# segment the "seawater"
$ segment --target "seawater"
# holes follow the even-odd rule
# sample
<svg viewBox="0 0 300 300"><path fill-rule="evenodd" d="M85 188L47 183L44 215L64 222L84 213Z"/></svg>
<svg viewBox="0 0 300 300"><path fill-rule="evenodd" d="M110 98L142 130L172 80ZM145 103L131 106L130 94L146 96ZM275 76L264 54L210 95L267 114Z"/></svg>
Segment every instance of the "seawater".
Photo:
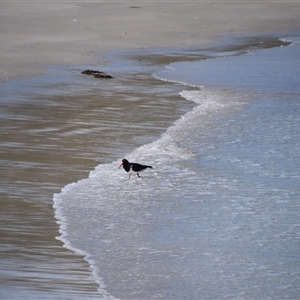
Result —
<svg viewBox="0 0 300 300"><path fill-rule="evenodd" d="M104 298L117 299L298 299L300 292L300 237L299 206L300 100L300 51L299 36L286 37L292 41L292 45L262 50L253 50L250 46L246 53L229 53L210 59L198 61L173 63L164 70L153 75L161 80L182 84L181 97L196 104L194 108L184 114L156 140L123 154L129 160L152 165L154 170L147 170L140 178L132 176L130 180L124 170L117 168L122 158L108 163L101 163L85 178L64 187L60 193L54 195L54 204L56 216L60 225L60 238L66 246L86 256L92 268L94 277Z"/></svg>

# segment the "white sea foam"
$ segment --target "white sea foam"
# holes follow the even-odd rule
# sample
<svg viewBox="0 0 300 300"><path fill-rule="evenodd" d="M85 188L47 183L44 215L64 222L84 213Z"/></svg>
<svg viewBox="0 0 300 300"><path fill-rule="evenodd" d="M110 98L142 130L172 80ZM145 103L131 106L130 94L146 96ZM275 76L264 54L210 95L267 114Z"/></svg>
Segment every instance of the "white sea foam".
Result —
<svg viewBox="0 0 300 300"><path fill-rule="evenodd" d="M55 215L58 220L61 235L59 239L63 241L66 247L85 257L90 264L95 279L99 285L99 291L106 299L116 299L106 292L99 265L95 260L95 254L91 250L94 245L105 244L109 245L114 243L112 239L116 233L109 237L94 238L95 232L103 226L110 226L110 232L117 226L111 219L109 225L97 218L104 212L113 214L113 219L118 217L115 212L121 203L140 203L140 192L153 196L159 191L168 191L174 189L175 182L182 176L191 176L191 170L180 168L175 162L182 161L192 158L193 154L188 147L179 146L179 144L187 139L188 133L203 115L211 113L223 108L218 96L211 93L198 91L182 91L181 96L198 104L193 110L185 114L170 127L157 141L139 147L125 157L130 161L136 161L152 165L154 170L148 169L142 176L142 180L136 177L129 179L123 169L118 169L120 160L107 164L100 164L91 172L88 178L70 184L63 188L60 194L54 194L54 201ZM128 222L123 220L118 222Z"/></svg>
<svg viewBox="0 0 300 300"><path fill-rule="evenodd" d="M174 123L158 140L140 147L125 156L130 160L152 165L153 169L145 171L140 178L133 176L129 179L124 169L118 169L120 160L107 164L100 164L90 173L89 177L67 186L53 198L57 216L60 222L61 238L67 246L87 257L104 298L110 298L102 279L114 294L138 299L185 298L195 298L201 295L213 299L221 297L225 299L239 298L246 294L251 298L279 299L283 292L290 297L298 294L299 270L291 266L295 263L299 247L298 220L299 205L297 201L299 192L298 184L299 172L294 162L299 151L297 104L292 94L285 94L285 99L274 98L266 89L267 98L256 99L244 106L242 115L235 110L239 101L227 91L191 90L181 91L181 96L196 103L195 107ZM262 61L254 54L244 59L250 60L246 66ZM280 69L287 73L299 74L299 69L288 67ZM247 76L250 87L256 76ZM233 73L234 82L244 83ZM239 67L240 58L230 60ZM266 60L272 70L274 61ZM269 51L274 55L283 55L277 51ZM223 64L227 65L227 60L218 60ZM299 85L294 85L295 96ZM268 87L268 83L263 82L262 87ZM264 287L270 292L269 298ZM196 82L199 77L194 76Z"/></svg>
<svg viewBox="0 0 300 300"><path fill-rule="evenodd" d="M68 237L67 225L69 224L68 219L65 214L62 205L63 205L62 201L64 201L66 193L67 194L70 192L72 195L72 187L76 185L76 183L71 183L63 188L59 194L54 194L53 200L54 202L53 206L55 210L55 217L60 227L59 231L60 235L57 239L62 241L65 247L84 257L85 260L89 263L91 271L95 280L99 287L98 292L103 296L99 299L108 300L118 300L118 299L107 293L105 289L105 285L102 279L98 268L94 261L90 255L89 252L82 249L80 247L74 246Z"/></svg>

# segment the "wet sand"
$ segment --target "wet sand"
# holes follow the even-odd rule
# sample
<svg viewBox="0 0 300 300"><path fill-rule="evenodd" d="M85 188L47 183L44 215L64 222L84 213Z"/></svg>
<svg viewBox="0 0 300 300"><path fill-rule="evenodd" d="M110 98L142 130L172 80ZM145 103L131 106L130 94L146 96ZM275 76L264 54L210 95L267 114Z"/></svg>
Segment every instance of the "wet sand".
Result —
<svg viewBox="0 0 300 300"><path fill-rule="evenodd" d="M1 2L0 19L1 34L0 53L0 81L23 76L37 76L47 71L47 66L57 64L86 64L98 65L108 62L105 56L105 52L115 50L194 46L212 43L225 36L232 36L244 34L276 33L299 28L299 3L282 1L244 2L213 1L205 2L151 2L147 1L131 2L122 1L104 2L91 2L87 3L70 1L58 2Z"/></svg>
<svg viewBox="0 0 300 300"><path fill-rule="evenodd" d="M94 281L89 265L83 258L64 248L57 238L59 228L53 215L52 198L65 184L81 179L101 161L109 162L129 150L127 145L120 149L122 134L120 122L115 124L113 141L106 139L111 135L102 124L109 121L109 114L123 113L122 99L125 90L116 91L113 83L108 83L104 86L91 84L81 76L70 89L70 81L65 86L49 84L35 80L26 82L23 89L15 88L22 82L13 80L40 76L51 72L50 65L72 66L66 72L80 73L80 66L93 66L97 69L110 63L105 52L113 50L135 50L153 48L199 46L215 42L224 37L243 34L279 33L299 28L299 3L230 3L226 2L170 3L141 2L132 4L124 2L102 3L74 3L70 2L59 3L2 2L0 12L1 41L0 46L0 74L1 86L12 92L2 97L1 130L1 173L5 174L1 180L1 271L4 279L0 294L3 299L22 299L26 296L37 299L99 299L98 286ZM178 102L172 108L162 107L162 116L154 118L144 110L145 122L142 127L133 129L129 121L123 130L130 127L132 136L137 135L130 147L134 147L145 142L145 134L142 128L147 128L147 138L157 136L191 105L176 97ZM133 99L132 108L138 103L133 101L142 97L144 101L158 93L162 93L168 88L163 86L151 94L151 89L158 84L141 75L141 81L147 80L147 89L138 91L128 90L126 96ZM164 64L169 60L160 56L155 61ZM129 75L121 84L130 86L131 79ZM60 75L56 72L56 81L64 77L63 68ZM163 119L164 110L171 116L168 120ZM119 103L112 104L111 98L117 98ZM99 91L103 101L99 107ZM156 128L149 129L150 124L157 124ZM34 89L43 84L44 89ZM138 102L141 109L144 103ZM103 116L97 115L102 110Z"/></svg>

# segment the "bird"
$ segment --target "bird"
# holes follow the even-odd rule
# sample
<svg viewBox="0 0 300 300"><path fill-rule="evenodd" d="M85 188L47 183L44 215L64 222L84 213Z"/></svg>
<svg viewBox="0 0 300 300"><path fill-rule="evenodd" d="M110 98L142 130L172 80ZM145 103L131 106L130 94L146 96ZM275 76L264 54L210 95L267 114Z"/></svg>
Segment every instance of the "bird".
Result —
<svg viewBox="0 0 300 300"><path fill-rule="evenodd" d="M123 165L124 170L129 173L129 178L134 173L136 173L139 178L141 176L138 174L148 168L153 168L152 166L137 164L139 163L131 163L126 159L122 159L122 161L119 167L120 169Z"/></svg>

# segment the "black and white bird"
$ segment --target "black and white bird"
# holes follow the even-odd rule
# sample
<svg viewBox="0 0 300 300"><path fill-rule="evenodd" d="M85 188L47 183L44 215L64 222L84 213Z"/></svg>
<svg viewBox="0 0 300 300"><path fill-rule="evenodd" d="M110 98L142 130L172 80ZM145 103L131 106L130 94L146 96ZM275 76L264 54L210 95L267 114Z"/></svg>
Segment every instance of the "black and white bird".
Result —
<svg viewBox="0 0 300 300"><path fill-rule="evenodd" d="M124 170L129 173L129 179L132 174L136 173L139 178L141 176L138 174L148 168L152 168L152 166L137 164L139 163L130 163L127 159L123 159L122 162L119 167L120 169L123 165Z"/></svg>

